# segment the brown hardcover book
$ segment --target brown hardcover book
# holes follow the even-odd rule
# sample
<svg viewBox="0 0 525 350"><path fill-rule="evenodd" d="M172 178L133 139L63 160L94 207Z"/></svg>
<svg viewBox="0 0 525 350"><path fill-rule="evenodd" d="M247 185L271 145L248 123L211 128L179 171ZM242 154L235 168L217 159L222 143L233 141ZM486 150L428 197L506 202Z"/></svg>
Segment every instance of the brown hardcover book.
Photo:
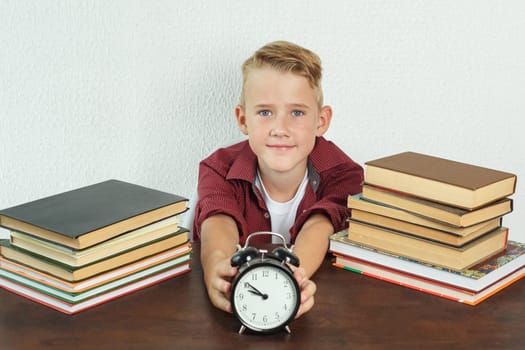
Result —
<svg viewBox="0 0 525 350"><path fill-rule="evenodd" d="M487 225L488 222L497 223L501 222L501 217L496 217L492 219L469 226L461 227L440 222L435 219L430 219L420 215L409 212L409 211L382 203L364 199L361 194L349 196L347 203L353 217L359 215L362 219L365 212L378 215L384 217L395 219L420 226L422 226L442 231L458 236L467 236ZM492 227L496 228L497 226Z"/></svg>
<svg viewBox="0 0 525 350"><path fill-rule="evenodd" d="M7 259L14 261L59 278L71 282L80 281L85 279L102 273L137 261L177 246L183 244L188 241L187 234L187 230L181 228L178 232L135 248L87 265L76 267L70 266L44 256L39 255L10 244L8 240L0 240L0 254Z"/></svg>
<svg viewBox="0 0 525 350"><path fill-rule="evenodd" d="M510 173L413 152L406 152L366 162L365 177L365 182L377 186L386 188L449 205L471 210L503 198L514 193L516 184L516 176Z"/></svg>
<svg viewBox="0 0 525 350"><path fill-rule="evenodd" d="M462 235L451 232L412 223L356 209L353 209L351 217L353 220L374 225L401 232L402 233L415 236L450 245L459 247L497 228L501 225L501 218L493 219L467 228L469 233L465 233L465 228L450 228L458 230Z"/></svg>
<svg viewBox="0 0 525 350"><path fill-rule="evenodd" d="M88 248L81 250L76 250L37 238L28 234L11 231L11 244L21 248L63 263L72 266L79 266L86 265L152 241L170 235L179 230L178 221L178 217L174 216L151 224L129 232ZM181 234L181 240L185 238Z"/></svg>
<svg viewBox="0 0 525 350"><path fill-rule="evenodd" d="M400 233L400 232L369 224L354 221L350 221L348 232L348 240L357 244L384 251L388 253L394 254L425 263L436 265L458 271L466 269L504 250L507 243L508 229L504 227L498 228L472 241L461 247L456 247Z"/></svg>
<svg viewBox="0 0 525 350"><path fill-rule="evenodd" d="M100 183L65 192L55 195L6 209L0 211L0 226L17 231L26 233L63 245L77 249L83 249L107 240L124 233L177 214L183 213L186 209L187 199L180 196L117 180L109 180Z"/></svg>
<svg viewBox="0 0 525 350"><path fill-rule="evenodd" d="M459 227L465 227L477 224L510 213L513 209L513 201L509 198L505 198L474 210L468 210L450 206L385 189L364 184L363 187L362 197L367 200L380 203L410 212L424 217L428 219Z"/></svg>

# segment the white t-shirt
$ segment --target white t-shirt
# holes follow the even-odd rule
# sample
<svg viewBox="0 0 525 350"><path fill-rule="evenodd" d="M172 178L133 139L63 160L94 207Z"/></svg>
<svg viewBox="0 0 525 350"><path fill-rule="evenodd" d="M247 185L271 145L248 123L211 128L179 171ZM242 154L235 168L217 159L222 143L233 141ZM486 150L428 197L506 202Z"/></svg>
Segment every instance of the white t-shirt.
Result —
<svg viewBox="0 0 525 350"><path fill-rule="evenodd" d="M286 202L282 202L274 201L268 194L261 179L258 170L255 182L256 187L261 191L262 195L270 214L272 231L283 235L287 243L290 243L290 229L294 224L298 207L303 198L308 181L308 172L306 171L303 179L294 197L290 200ZM283 243L276 237L272 237L273 243Z"/></svg>

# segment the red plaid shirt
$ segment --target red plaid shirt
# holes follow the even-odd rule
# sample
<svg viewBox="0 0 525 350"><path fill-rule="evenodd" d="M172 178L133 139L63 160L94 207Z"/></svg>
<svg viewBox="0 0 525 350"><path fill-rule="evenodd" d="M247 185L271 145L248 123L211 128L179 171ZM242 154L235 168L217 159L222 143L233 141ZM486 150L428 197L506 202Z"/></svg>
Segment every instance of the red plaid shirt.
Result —
<svg viewBox="0 0 525 350"><path fill-rule="evenodd" d="M196 206L193 232L195 241L200 239L201 224L207 217L218 214L224 214L231 217L236 221L240 234L240 241L242 245L250 233L258 231L271 231L271 222L268 210L260 192L255 186L255 180L257 165L257 159L246 140L228 147L219 149L201 162L199 169L198 194L199 200ZM314 148L309 156L308 169L308 176L309 182L297 212L295 222L290 231L292 243L306 220L313 214L322 213L329 218L336 232L345 228L349 212L347 206L347 195L360 193L363 180L363 168L356 163L334 144L322 137L318 137Z"/></svg>

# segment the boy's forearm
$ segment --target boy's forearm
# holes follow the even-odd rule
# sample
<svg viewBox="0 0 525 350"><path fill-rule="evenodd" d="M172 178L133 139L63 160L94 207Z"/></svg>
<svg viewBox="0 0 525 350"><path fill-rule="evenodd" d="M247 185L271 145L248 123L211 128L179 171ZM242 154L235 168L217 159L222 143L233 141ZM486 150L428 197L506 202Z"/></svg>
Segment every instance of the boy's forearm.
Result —
<svg viewBox="0 0 525 350"><path fill-rule="evenodd" d="M208 271L208 266L215 264L218 261L231 257L236 250L236 246L239 241L238 231L236 223L231 217L224 215L215 215L204 220L201 227L201 260L204 272Z"/></svg>
<svg viewBox="0 0 525 350"><path fill-rule="evenodd" d="M304 268L309 279L320 266L327 252L329 241L329 237L333 232L334 229L329 219L325 215L317 214L306 220L295 241L294 252L300 259L300 266Z"/></svg>

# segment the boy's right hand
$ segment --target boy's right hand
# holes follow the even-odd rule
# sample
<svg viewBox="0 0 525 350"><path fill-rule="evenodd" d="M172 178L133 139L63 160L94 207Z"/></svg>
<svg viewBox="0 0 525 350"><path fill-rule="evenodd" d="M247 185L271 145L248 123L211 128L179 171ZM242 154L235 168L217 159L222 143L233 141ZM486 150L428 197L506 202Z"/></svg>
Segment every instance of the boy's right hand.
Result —
<svg viewBox="0 0 525 350"><path fill-rule="evenodd" d="M237 268L232 267L230 263L231 256L235 253L239 239L236 222L230 217L226 215L218 214L207 218L203 221L201 231L201 260L204 276L204 281L208 294L210 300L214 306L227 312L232 312L231 304L229 299L232 279L237 273Z"/></svg>
<svg viewBox="0 0 525 350"><path fill-rule="evenodd" d="M237 274L237 268L231 266L229 258L218 260L214 263L210 264L206 270L204 278L209 298L214 306L226 312L232 313L232 308L230 300L231 282L232 278Z"/></svg>

